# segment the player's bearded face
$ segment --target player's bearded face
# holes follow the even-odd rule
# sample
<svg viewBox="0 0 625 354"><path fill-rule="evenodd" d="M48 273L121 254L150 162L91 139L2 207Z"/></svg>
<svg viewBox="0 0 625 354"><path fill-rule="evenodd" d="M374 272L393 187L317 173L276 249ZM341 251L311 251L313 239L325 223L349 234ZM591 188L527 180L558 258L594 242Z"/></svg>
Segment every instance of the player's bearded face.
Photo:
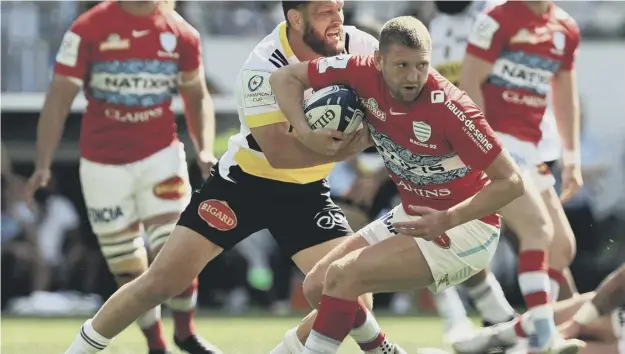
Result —
<svg viewBox="0 0 625 354"><path fill-rule="evenodd" d="M430 49L414 49L399 45L393 44L386 48L384 52L378 50L375 55L375 64L377 69L382 72L385 82L388 87L391 94L394 98L406 103L410 103L416 100L424 86L428 78L430 58Z"/></svg>
<svg viewBox="0 0 625 354"><path fill-rule="evenodd" d="M314 52L323 56L333 56L343 53L345 46L345 36L343 30L343 1L316 1L309 5L305 13L302 30L303 40Z"/></svg>

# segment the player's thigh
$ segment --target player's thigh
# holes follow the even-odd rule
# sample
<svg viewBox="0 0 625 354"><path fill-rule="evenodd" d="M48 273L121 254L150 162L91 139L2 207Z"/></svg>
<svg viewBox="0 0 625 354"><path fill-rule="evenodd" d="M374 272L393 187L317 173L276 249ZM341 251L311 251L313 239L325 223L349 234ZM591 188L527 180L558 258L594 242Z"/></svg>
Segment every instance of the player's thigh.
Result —
<svg viewBox="0 0 625 354"><path fill-rule="evenodd" d="M126 167L126 165L107 165L94 162L81 158L79 171L83 194L87 208L88 216L94 233L98 235L114 234L127 229L129 225L137 222L138 217L133 187L133 176Z"/></svg>
<svg viewBox="0 0 625 354"><path fill-rule="evenodd" d="M487 267L496 250L499 239L498 217L492 216L489 224L479 220L474 220L450 229L446 233L431 241L415 238L409 238L419 246L420 251L427 263L433 280L429 285L432 291L439 292L451 286L459 284ZM383 216L358 232L372 245L395 237L406 237L397 234L393 226L394 222L412 220L413 216L407 215L402 206L399 205Z"/></svg>
<svg viewBox="0 0 625 354"><path fill-rule="evenodd" d="M574 234L564 210L561 202L553 187L551 187L546 190L542 191L541 195L548 211L554 227L554 237L551 248L554 252L565 253L571 261L574 257L576 246L576 242Z"/></svg>
<svg viewBox="0 0 625 354"><path fill-rule="evenodd" d="M290 186L281 191L276 190L276 197L270 217L270 231L283 253L291 257L301 270L306 273L320 260L347 237L353 233L341 208L336 205L328 195L329 190L325 183L320 182L296 187ZM287 189L293 189L293 195L289 198Z"/></svg>
<svg viewBox="0 0 625 354"><path fill-rule="evenodd" d="M191 230L200 235L212 243L226 250L233 248L236 244L260 229L266 228L262 216L253 209L264 202L256 197L253 190L255 186L248 186L231 182L221 177L217 171L211 176L199 189L194 191L189 203L181 214L177 224Z"/></svg>
<svg viewBox="0 0 625 354"><path fill-rule="evenodd" d="M370 292L372 293L401 291L428 286L433 283L433 278L427 261L421 251L420 247L413 238L399 235L351 252L330 265L327 272L325 288L331 295L334 289L343 289L342 293L348 293L352 295L358 295Z"/></svg>
<svg viewBox="0 0 625 354"><path fill-rule="evenodd" d="M160 215L169 214L180 214L189 202L191 190L185 154L182 144L178 143L170 146L133 165L133 172L136 177L135 186L138 214L141 220L150 219Z"/></svg>
<svg viewBox="0 0 625 354"><path fill-rule="evenodd" d="M528 142L520 140L507 134L496 133L522 172L526 191L523 195L501 209L501 213L506 223L515 233L519 239L525 241L532 238L539 238L538 243L543 242L547 244L552 240L544 240L545 236L551 238L553 234L553 225L546 207L542 199L541 192L547 185L552 186L555 181L547 168L545 174L539 173L537 166L542 164L546 168L541 159L537 147Z"/></svg>
<svg viewBox="0 0 625 354"><path fill-rule="evenodd" d="M196 231L185 226L177 225L169 238L150 266L146 276L152 286L154 292L163 297L170 297L178 294L185 289L202 270L208 262L212 260L222 252L223 248Z"/></svg>

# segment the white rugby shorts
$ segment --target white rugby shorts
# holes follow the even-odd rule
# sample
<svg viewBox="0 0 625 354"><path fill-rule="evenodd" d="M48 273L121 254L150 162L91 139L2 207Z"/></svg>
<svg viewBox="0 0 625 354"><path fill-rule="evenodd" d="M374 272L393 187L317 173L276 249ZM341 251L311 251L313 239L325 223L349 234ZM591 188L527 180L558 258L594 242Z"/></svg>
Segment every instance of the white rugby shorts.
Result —
<svg viewBox="0 0 625 354"><path fill-rule="evenodd" d="M167 213L181 213L189 202L191 191L183 143L176 143L151 155L144 159L132 163L121 165L113 165L97 163L81 157L80 164L80 179L91 225L94 233L102 235L120 232L134 222Z"/></svg>
<svg viewBox="0 0 625 354"><path fill-rule="evenodd" d="M540 192L546 191L555 185L555 179L551 172L542 159L539 149L536 145L530 142L521 140L505 133L497 132L497 135L505 148L510 154L521 170L525 181L533 183L537 187Z"/></svg>
<svg viewBox="0 0 625 354"><path fill-rule="evenodd" d="M433 292L437 293L463 282L480 271L487 267L495 252L498 244L500 229L479 220L474 220L452 228L435 240L429 241L419 238L414 238L429 265L434 281L428 288ZM417 219L420 217L407 215L401 204L394 208L384 216L364 227L359 233L370 244L375 244L393 236L397 235L392 223Z"/></svg>

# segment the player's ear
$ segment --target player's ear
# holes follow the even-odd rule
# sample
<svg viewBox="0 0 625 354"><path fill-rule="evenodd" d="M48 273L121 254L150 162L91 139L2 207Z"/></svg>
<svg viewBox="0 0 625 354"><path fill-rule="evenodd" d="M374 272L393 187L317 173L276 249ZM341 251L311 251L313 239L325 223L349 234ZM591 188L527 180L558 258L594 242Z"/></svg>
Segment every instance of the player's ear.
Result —
<svg viewBox="0 0 625 354"><path fill-rule="evenodd" d="M302 24L302 16L301 12L296 10L297 9L290 9L287 13L287 20L290 24L296 31L301 32Z"/></svg>
<svg viewBox="0 0 625 354"><path fill-rule="evenodd" d="M375 50L374 55L374 64L376 68L378 71L382 71L382 54L380 50Z"/></svg>

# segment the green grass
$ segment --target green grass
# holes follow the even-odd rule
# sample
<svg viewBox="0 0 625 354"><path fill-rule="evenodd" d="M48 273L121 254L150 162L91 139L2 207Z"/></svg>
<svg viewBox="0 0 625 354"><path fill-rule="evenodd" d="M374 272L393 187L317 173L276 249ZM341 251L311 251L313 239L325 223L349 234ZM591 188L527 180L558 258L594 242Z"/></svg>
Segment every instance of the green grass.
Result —
<svg viewBox="0 0 625 354"><path fill-rule="evenodd" d="M227 354L266 354L281 341L284 331L298 323L299 319L295 317L214 317L202 317L197 320L199 332L218 346ZM6 354L54 354L63 353L74 338L83 321L79 319L51 319L3 318L1 324L2 336L1 353ZM390 339L397 342L410 353L415 353L417 348L430 347L445 348L442 342L442 323L440 319L432 317L380 317L380 322ZM133 326L118 336L104 353L131 354L147 353L144 340L137 327ZM360 353L351 339L347 339L338 353ZM165 325L168 336L171 339L172 325L170 319L166 317Z"/></svg>

